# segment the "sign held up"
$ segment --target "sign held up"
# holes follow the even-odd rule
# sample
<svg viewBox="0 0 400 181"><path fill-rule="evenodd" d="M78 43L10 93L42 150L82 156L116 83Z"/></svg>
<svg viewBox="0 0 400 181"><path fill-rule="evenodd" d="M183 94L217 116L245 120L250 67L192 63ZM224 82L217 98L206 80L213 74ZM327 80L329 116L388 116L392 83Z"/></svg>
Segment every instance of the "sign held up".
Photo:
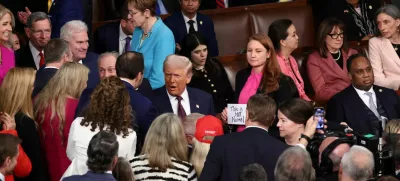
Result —
<svg viewBox="0 0 400 181"><path fill-rule="evenodd" d="M228 104L228 121L227 119L228 124L239 125L245 125L246 115L246 104Z"/></svg>

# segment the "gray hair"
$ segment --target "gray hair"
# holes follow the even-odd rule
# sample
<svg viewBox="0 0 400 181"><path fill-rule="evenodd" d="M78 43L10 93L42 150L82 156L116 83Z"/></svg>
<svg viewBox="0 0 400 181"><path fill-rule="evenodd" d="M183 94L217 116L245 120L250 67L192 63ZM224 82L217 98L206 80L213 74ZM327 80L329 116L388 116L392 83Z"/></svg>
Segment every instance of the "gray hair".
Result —
<svg viewBox="0 0 400 181"><path fill-rule="evenodd" d="M60 38L64 39L68 41L71 37L73 34L82 32L83 31L88 32L88 28L86 24L82 21L78 20L73 20L66 23L66 24L61 27L60 34Z"/></svg>
<svg viewBox="0 0 400 181"><path fill-rule="evenodd" d="M285 150L279 157L274 171L275 179L277 181L311 181L315 180L315 171L312 165L312 161L310 156L308 152L304 149L298 146L294 146Z"/></svg>
<svg viewBox="0 0 400 181"><path fill-rule="evenodd" d="M31 28L33 27L33 23L37 22L38 21L46 20L47 19L50 23L51 26L51 22L47 14L43 12L34 12L27 18L27 22L26 24L27 28Z"/></svg>
<svg viewBox="0 0 400 181"><path fill-rule="evenodd" d="M185 134L190 135L194 135L196 130L196 124L198 119L202 117L204 117L204 115L199 113L192 113L187 116L186 117L184 121L182 122Z"/></svg>
<svg viewBox="0 0 400 181"><path fill-rule="evenodd" d="M192 64L190 60L187 57L173 54L169 55L168 55L165 60L163 66L163 70L165 73L165 67L168 65L174 67L172 68L185 69L188 76L192 76Z"/></svg>
<svg viewBox="0 0 400 181"><path fill-rule="evenodd" d="M98 62L99 64L100 62L100 60L105 57L110 56L114 57L116 60L119 56L119 53L115 52L117 51L112 51L110 52L105 52L99 55Z"/></svg>
<svg viewBox="0 0 400 181"><path fill-rule="evenodd" d="M400 10L395 6L391 4L387 4L381 7L377 10L375 16L376 14L376 18L375 18L376 20L378 15L383 13L386 14L396 20L396 19L400 19ZM378 36L381 36L382 35L380 31L377 32Z"/></svg>
<svg viewBox="0 0 400 181"><path fill-rule="evenodd" d="M372 153L366 148L361 146L355 145L351 147L350 151L345 153L341 161L342 170L344 174L348 176L354 180L366 180L373 174L374 164L374 158Z"/></svg>

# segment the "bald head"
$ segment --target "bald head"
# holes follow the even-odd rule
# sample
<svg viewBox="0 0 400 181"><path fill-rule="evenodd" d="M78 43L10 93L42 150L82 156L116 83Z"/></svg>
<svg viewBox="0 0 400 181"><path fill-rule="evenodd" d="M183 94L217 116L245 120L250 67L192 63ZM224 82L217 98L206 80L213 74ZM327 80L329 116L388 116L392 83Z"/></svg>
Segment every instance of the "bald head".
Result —
<svg viewBox="0 0 400 181"><path fill-rule="evenodd" d="M331 171L337 171L339 170L341 158L343 157L344 153L348 152L350 149L350 145L343 143L344 144L340 144L329 154L329 158L332 160L333 166L333 170ZM326 137L322 142L319 148L319 163L321 163L321 156L324 150L332 143L339 138L337 137Z"/></svg>

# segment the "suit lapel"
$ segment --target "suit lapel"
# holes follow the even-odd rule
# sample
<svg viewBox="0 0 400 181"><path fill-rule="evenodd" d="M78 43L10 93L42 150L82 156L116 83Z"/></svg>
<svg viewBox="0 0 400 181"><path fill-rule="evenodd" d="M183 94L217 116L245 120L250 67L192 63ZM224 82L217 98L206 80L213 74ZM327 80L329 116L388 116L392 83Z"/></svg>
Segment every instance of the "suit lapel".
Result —
<svg viewBox="0 0 400 181"><path fill-rule="evenodd" d="M27 49L25 53L25 57L26 56L28 61L30 62L26 63L29 65L27 66L31 66L33 67L37 70L35 61L34 60L31 50L29 46L30 45L27 45Z"/></svg>
<svg viewBox="0 0 400 181"><path fill-rule="evenodd" d="M368 109L368 106L366 105L365 104L358 94L355 89L351 84L350 86L350 91L349 89L350 94L349 98L353 98L355 100L353 101L348 101L349 104L355 104L349 107L357 108L362 109L363 109L363 106L359 106L362 105L367 106ZM370 130L373 130L371 123L369 120L370 119L367 119L368 121L368 126ZM362 118L366 117L368 118L368 114L362 116L364 117ZM369 108L368 111L370 111L372 112ZM365 121L367 120L362 120Z"/></svg>
<svg viewBox="0 0 400 181"><path fill-rule="evenodd" d="M113 33L115 37L111 39L110 39L112 43L111 42L111 46L110 49L113 50L117 50L115 51L119 52L119 46L120 38L119 40L120 34L119 36L120 30L120 23L115 23L114 27L115 25L114 30L115 34Z"/></svg>
<svg viewBox="0 0 400 181"><path fill-rule="evenodd" d="M388 39L382 37L383 42L382 43L382 49L385 50L384 52L388 54L387 56L390 57L397 57L397 60L393 62L395 62L399 67L400 65L400 59L398 55L393 47L391 43Z"/></svg>
<svg viewBox="0 0 400 181"><path fill-rule="evenodd" d="M191 113L198 112L199 112L200 108L200 106L201 105L197 104L197 101L198 103L196 95L195 96L191 88L189 87L187 87L187 89L189 100L190 105Z"/></svg>
<svg viewBox="0 0 400 181"><path fill-rule="evenodd" d="M197 13L196 20L198 29L198 33L199 32L204 35L205 35L206 32L204 32L203 25L202 26L203 22L203 19L200 13Z"/></svg>
<svg viewBox="0 0 400 181"><path fill-rule="evenodd" d="M186 23L184 18L182 12L177 13L179 14L177 22L180 22L178 27L178 31L180 35L179 37L182 38L179 40L175 40L178 42L182 40L185 35L187 35L188 31L187 30Z"/></svg>
<svg viewBox="0 0 400 181"><path fill-rule="evenodd" d="M392 112L389 112L394 109L392 109L393 105L387 104L392 101L386 100L388 99L387 94L388 92L384 89L381 88L381 87L374 85L373 90L374 88L375 94L377 99L379 99L380 103L382 106L388 117L389 120L390 118L390 116L393 115Z"/></svg>
<svg viewBox="0 0 400 181"><path fill-rule="evenodd" d="M331 54L329 53L327 58L324 59L324 60L329 67L331 68L332 72L337 74L344 80L349 80L347 72L346 63L347 62L343 61L343 67L344 65L343 69L339 66L333 58ZM346 58L347 54L343 54L343 60ZM343 53L343 51L341 52Z"/></svg>
<svg viewBox="0 0 400 181"><path fill-rule="evenodd" d="M160 88L160 91L162 91L162 94L160 94L160 99L163 101L160 101L165 103L161 105L158 105L163 107L162 111L163 110L166 110L166 112L170 112L173 113L173 111L170 100L169 99L166 88L164 85L161 90Z"/></svg>

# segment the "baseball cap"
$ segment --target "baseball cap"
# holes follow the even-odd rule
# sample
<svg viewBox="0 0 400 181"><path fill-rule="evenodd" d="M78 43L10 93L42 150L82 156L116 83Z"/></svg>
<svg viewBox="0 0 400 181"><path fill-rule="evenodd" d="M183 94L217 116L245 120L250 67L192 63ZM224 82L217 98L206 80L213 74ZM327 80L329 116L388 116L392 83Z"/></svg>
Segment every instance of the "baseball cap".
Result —
<svg viewBox="0 0 400 181"><path fill-rule="evenodd" d="M222 121L217 118L213 116L209 115L207 115L197 120L196 126L195 137L198 141L204 143L209 143L209 145L212 141L212 139L206 137L209 136L213 136L211 137L219 136L224 134L223 130Z"/></svg>

